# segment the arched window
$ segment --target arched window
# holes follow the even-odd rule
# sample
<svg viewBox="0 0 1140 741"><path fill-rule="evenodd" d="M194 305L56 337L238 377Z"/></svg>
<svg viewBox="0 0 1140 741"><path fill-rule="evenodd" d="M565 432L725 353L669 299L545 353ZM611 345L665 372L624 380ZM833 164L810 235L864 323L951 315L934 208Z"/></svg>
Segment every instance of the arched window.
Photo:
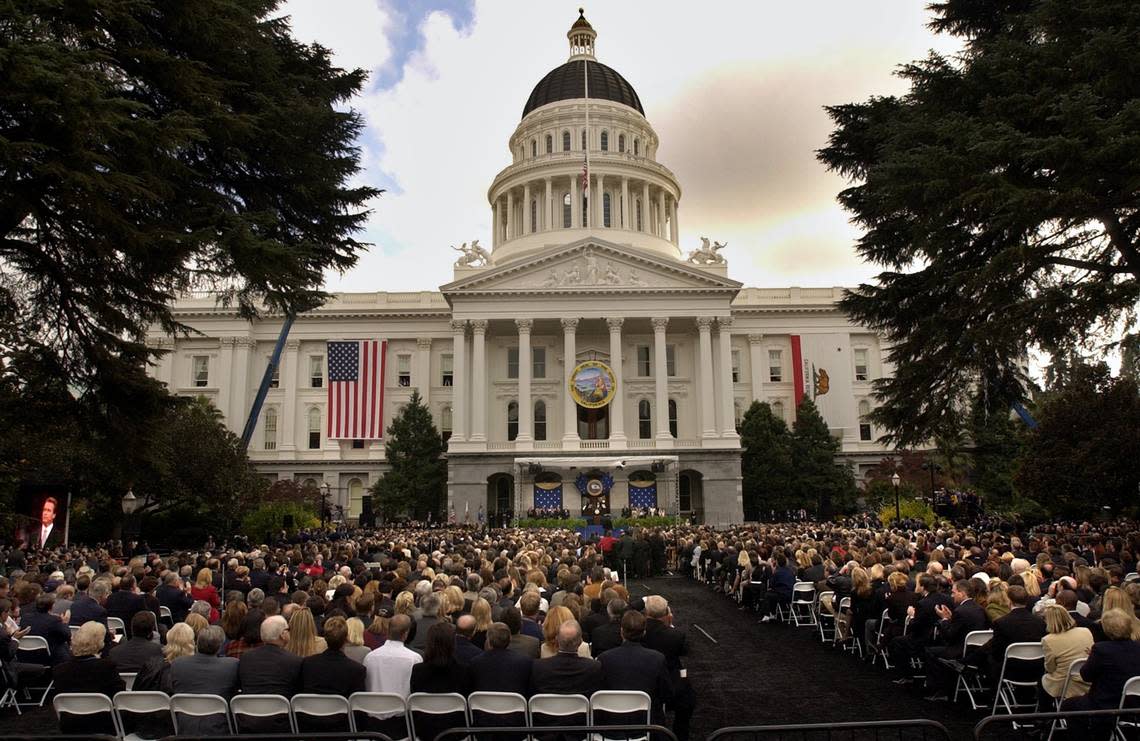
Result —
<svg viewBox="0 0 1140 741"><path fill-rule="evenodd" d="M518 433L519 408L517 401L512 401L508 403L507 412L507 438L510 442L516 440Z"/></svg>
<svg viewBox="0 0 1140 741"><path fill-rule="evenodd" d="M639 232L643 230L643 218L642 203L640 199L636 203L636 228Z"/></svg>
<svg viewBox="0 0 1140 741"><path fill-rule="evenodd" d="M603 224L606 228L611 226L611 195L608 193L603 193Z"/></svg>
<svg viewBox="0 0 1140 741"><path fill-rule="evenodd" d="M552 135L548 134L545 137L545 150L546 154L551 154L553 150L553 140Z"/></svg>
<svg viewBox="0 0 1140 741"><path fill-rule="evenodd" d="M316 407L311 407L308 413L308 449L319 449L321 445L321 410Z"/></svg>
<svg viewBox="0 0 1140 741"><path fill-rule="evenodd" d="M639 141L636 137L633 142L633 152L634 156L640 156L639 148L640 150Z"/></svg>
<svg viewBox="0 0 1140 741"><path fill-rule="evenodd" d="M618 152L623 154L626 150L626 142L624 134L619 134L618 139Z"/></svg>
<svg viewBox="0 0 1140 741"><path fill-rule="evenodd" d="M544 401L539 400L534 403L534 414L533 421L534 439L537 441L543 441L547 439L546 405Z"/></svg>
<svg viewBox="0 0 1140 741"><path fill-rule="evenodd" d="M668 417L670 434L675 440L678 436L678 406L675 399L668 399Z"/></svg>
<svg viewBox="0 0 1140 741"><path fill-rule="evenodd" d="M571 151L571 136L569 131L564 131L562 135L563 145L563 151Z"/></svg>
<svg viewBox="0 0 1140 741"><path fill-rule="evenodd" d="M870 403L866 400L861 400L858 405L859 427L859 437L861 441L872 441L872 427L868 418L871 411Z"/></svg>
<svg viewBox="0 0 1140 741"><path fill-rule="evenodd" d="M277 447L277 436L278 416L275 407L270 407L265 410L264 427L264 450L275 450Z"/></svg>
<svg viewBox="0 0 1140 741"><path fill-rule="evenodd" d="M570 193L564 195L563 204L563 228L572 228L572 205Z"/></svg>
<svg viewBox="0 0 1140 741"><path fill-rule="evenodd" d="M537 199L532 199L530 205L530 231L533 233L537 231L537 221L538 217L537 204Z"/></svg>
<svg viewBox="0 0 1140 741"><path fill-rule="evenodd" d="M770 408L773 415L778 419L786 421L783 403L778 401L770 403Z"/></svg>
<svg viewBox="0 0 1140 741"><path fill-rule="evenodd" d="M440 415L440 428L442 440L446 443L452 435L453 431L453 414L451 405L446 405L442 407Z"/></svg>
<svg viewBox="0 0 1140 741"><path fill-rule="evenodd" d="M531 157L533 158L537 156L537 143L535 139L532 139L530 143L531 143Z"/></svg>
<svg viewBox="0 0 1140 741"><path fill-rule="evenodd" d="M608 151L609 135L607 130L602 130L600 137L600 147L601 151Z"/></svg>
<svg viewBox="0 0 1140 741"><path fill-rule="evenodd" d="M652 438L652 419L650 402L644 399L639 401L638 406L638 421L639 439L648 439Z"/></svg>
<svg viewBox="0 0 1140 741"><path fill-rule="evenodd" d="M349 498L348 505L348 515L351 517L359 517L363 508L363 501L364 489L363 482L358 478L351 478L348 483L348 492Z"/></svg>

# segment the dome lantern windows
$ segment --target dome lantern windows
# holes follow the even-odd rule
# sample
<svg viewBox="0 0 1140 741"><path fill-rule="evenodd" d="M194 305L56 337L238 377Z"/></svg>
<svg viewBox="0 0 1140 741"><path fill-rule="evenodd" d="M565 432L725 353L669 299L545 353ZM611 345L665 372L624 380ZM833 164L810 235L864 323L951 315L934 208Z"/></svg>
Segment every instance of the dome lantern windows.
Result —
<svg viewBox="0 0 1140 741"><path fill-rule="evenodd" d="M618 153L625 153L626 149L626 142L624 134L619 134L618 139Z"/></svg>
<svg viewBox="0 0 1140 741"><path fill-rule="evenodd" d="M546 154L552 154L553 150L553 139L551 134L547 134L545 138L545 150Z"/></svg>
<svg viewBox="0 0 1140 741"><path fill-rule="evenodd" d="M602 130L600 137L600 147L601 151L608 151L609 135L607 130Z"/></svg>
<svg viewBox="0 0 1140 741"><path fill-rule="evenodd" d="M562 135L562 147L563 151L571 151L571 136L569 131L564 131Z"/></svg>

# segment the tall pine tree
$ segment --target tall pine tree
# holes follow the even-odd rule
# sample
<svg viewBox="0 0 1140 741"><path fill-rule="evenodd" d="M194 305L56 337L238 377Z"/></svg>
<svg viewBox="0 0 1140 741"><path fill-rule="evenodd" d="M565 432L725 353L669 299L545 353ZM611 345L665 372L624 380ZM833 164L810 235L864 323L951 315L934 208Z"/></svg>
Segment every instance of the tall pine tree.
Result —
<svg viewBox="0 0 1140 741"><path fill-rule="evenodd" d="M792 462L795 479L794 489L800 506L812 511L821 519L830 519L837 510L846 510L852 505L855 494L854 478L850 468L837 462L841 447L839 442L830 432L816 405L806 397L798 406L792 437Z"/></svg>
<svg viewBox="0 0 1140 741"><path fill-rule="evenodd" d="M744 414L741 426L743 505L745 520L766 520L793 507L793 483L792 438L784 419L774 416L768 404L756 401Z"/></svg>
<svg viewBox="0 0 1140 741"><path fill-rule="evenodd" d="M437 520L442 516L447 477L447 463L443 456L445 446L428 409L423 403L417 389L399 415L395 417L387 431L385 450L390 469L372 488L373 497L379 508L381 516L387 520L404 515L419 520L426 519L429 512Z"/></svg>

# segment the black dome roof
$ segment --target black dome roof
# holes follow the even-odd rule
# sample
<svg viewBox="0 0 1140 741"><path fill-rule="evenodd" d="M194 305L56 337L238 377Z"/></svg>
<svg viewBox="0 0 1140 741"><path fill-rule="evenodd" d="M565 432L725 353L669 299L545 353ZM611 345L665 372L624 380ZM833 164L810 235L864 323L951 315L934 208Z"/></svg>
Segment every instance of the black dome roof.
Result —
<svg viewBox="0 0 1140 741"><path fill-rule="evenodd" d="M583 66L588 63L582 59L568 62L549 72L534 88L522 112L523 118L534 110L551 102L584 98L585 92ZM631 107L644 116L644 111L636 91L618 72L599 62L591 61L588 66L590 99L612 101Z"/></svg>

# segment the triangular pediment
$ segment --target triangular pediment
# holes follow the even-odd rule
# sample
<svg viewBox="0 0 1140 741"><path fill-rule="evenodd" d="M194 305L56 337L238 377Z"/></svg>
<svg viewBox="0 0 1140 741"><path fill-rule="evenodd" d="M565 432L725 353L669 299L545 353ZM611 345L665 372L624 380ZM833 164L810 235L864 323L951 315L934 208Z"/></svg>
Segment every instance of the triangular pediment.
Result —
<svg viewBox="0 0 1140 741"><path fill-rule="evenodd" d="M556 246L501 266L489 267L441 287L445 296L460 294L549 294L595 292L609 294L617 292L652 293L664 291L686 293L737 293L743 284L675 260L671 260L633 247L617 245L593 237L567 245Z"/></svg>

